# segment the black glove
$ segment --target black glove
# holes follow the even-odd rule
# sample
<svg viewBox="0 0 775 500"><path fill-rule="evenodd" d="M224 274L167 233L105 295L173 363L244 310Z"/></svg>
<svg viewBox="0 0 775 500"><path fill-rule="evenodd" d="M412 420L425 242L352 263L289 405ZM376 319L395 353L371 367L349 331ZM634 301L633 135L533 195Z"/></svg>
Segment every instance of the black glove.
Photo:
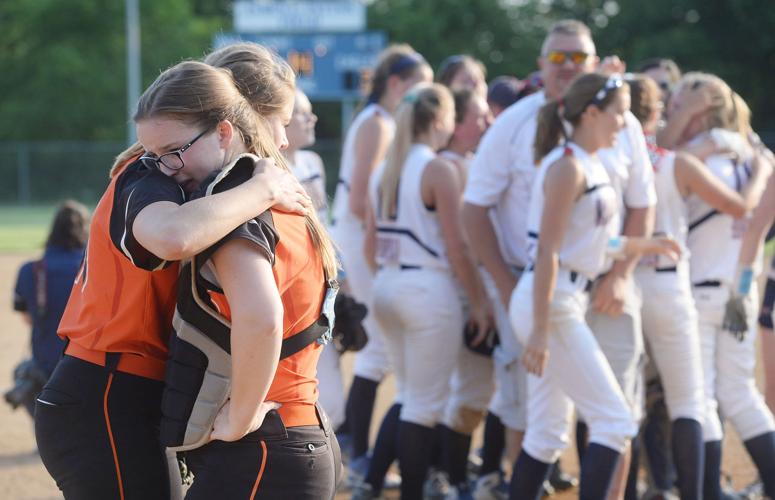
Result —
<svg viewBox="0 0 775 500"><path fill-rule="evenodd" d="M475 327L473 327L471 323L467 323L463 330L464 344L467 348L473 352L480 354L484 356L491 357L496 346L500 345L499 335L497 330L493 329L489 331L484 339L479 344L475 345L473 343L478 333Z"/></svg>
<svg viewBox="0 0 775 500"><path fill-rule="evenodd" d="M362 323L367 314L367 307L354 299L340 290L334 305L336 319L333 331L334 342L339 352L342 353L348 351L359 351L364 347L368 341L368 337Z"/></svg>
<svg viewBox="0 0 775 500"><path fill-rule="evenodd" d="M745 306L745 296L737 295L733 295L727 302L725 306L725 311L722 328L730 332L742 343L748 330L748 323L747 310Z"/></svg>

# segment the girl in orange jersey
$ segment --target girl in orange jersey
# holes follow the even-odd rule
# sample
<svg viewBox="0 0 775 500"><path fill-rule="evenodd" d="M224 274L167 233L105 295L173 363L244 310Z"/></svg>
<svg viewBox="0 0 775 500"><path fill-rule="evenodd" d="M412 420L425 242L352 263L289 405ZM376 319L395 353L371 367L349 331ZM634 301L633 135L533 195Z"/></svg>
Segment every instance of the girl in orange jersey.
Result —
<svg viewBox="0 0 775 500"><path fill-rule="evenodd" d="M36 435L42 459L66 498L170 498L170 487L164 451L158 436L163 375L178 275L177 260L187 258L213 244L238 225L275 204L287 210L305 213L310 202L294 178L267 160L259 161L252 179L229 193L184 204L186 191L196 188L193 172L205 161L213 161L213 155L203 156L208 144L218 143L213 127L190 137L175 136L175 143L159 144L159 149L146 152L136 144L120 155L113 167L110 184L94 214L87 252L58 333L69 342L64 356L38 400L36 411ZM287 95L293 96L293 78L282 80L283 62L271 57L264 60L269 75L240 90L245 94L263 84L288 88ZM257 110L262 95L247 95L245 108ZM227 150L219 151L225 160Z"/></svg>
<svg viewBox="0 0 775 500"><path fill-rule="evenodd" d="M325 414L317 406L316 366L323 345L316 341L329 330L317 326L322 323L330 326L332 317L320 317L326 292L326 283L337 275L333 247L314 212L305 218L270 210L240 226L184 265L179 285L178 304L173 324L177 335L173 341L163 404L162 440L187 451L187 462L196 478L186 498L278 498L311 499L333 498L340 465L338 447ZM136 118L139 141L150 151L160 150L162 145L201 130L213 130L213 139L201 153L201 158L210 157L209 163L197 163L179 183L200 185L195 197L208 198L222 192L236 190L250 178L254 154L278 156L273 143L245 109L243 97L231 87L228 74L205 64L189 62L177 65L161 75L140 99ZM216 359L229 365L220 377L228 387L217 404L227 399L217 414L218 406L210 405L209 425L197 426L203 405L201 394L212 389L210 373L219 370ZM193 410L186 416L182 402L186 394L193 396ZM307 341L297 344L298 337L310 334ZM197 363L203 354L210 362ZM199 370L200 379L192 375Z"/></svg>

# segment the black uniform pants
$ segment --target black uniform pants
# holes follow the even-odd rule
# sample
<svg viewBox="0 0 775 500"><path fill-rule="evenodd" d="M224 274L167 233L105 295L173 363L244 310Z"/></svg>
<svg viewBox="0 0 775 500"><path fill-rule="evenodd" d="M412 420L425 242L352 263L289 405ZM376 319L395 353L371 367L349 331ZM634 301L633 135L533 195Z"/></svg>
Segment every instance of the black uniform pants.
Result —
<svg viewBox="0 0 775 500"><path fill-rule="evenodd" d="M212 441L200 448L186 452L186 463L194 475L194 482L186 496L186 500L208 500L216 498L232 500L274 499L315 500L333 499L341 470L341 458L338 444L324 413L319 409L321 426L304 426L285 428L277 411L269 411L261 428L235 442Z"/></svg>
<svg viewBox="0 0 775 500"><path fill-rule="evenodd" d="M35 430L38 447L42 461L67 500L133 500L169 499L170 494L169 474L164 449L159 440L160 406L163 382L116 371L69 356L64 356L37 399L35 411Z"/></svg>

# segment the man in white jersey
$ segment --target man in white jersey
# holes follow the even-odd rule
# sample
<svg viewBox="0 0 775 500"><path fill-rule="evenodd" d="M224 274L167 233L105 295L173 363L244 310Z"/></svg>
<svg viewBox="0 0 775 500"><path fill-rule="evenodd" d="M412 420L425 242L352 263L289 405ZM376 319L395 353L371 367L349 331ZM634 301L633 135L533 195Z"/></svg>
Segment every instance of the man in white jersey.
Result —
<svg viewBox="0 0 775 500"><path fill-rule="evenodd" d="M559 98L577 74L594 70L599 62L589 29L577 21L560 21L551 28L542 48L542 55L538 61L544 82L544 91L517 102L499 117L484 137L470 171L464 201L463 217L471 238L473 247L485 270L485 277L492 293L501 299L496 301L496 318L503 342L496 359L496 394L490 408L514 434L518 444L525 425L524 399L525 383L524 371L518 362L521 350L510 331L502 304L507 303L518 278L517 270L526 263L526 215L535 168L533 153L537 113L547 98ZM640 404L638 370L642 352L642 341L639 335L638 301L631 276L635 258L616 263L598 283L592 297L591 326L632 408ZM635 117L627 112L626 127L618 134L616 147L599 153L612 181L620 202L627 210L622 234L636 236L649 235L656 200L645 142L640 125Z"/></svg>

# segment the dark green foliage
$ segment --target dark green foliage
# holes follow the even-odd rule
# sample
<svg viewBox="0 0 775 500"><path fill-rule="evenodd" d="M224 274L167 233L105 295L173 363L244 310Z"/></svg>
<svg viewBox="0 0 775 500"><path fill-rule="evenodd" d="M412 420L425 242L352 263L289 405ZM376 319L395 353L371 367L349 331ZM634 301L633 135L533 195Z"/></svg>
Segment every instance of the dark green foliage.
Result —
<svg viewBox="0 0 775 500"><path fill-rule="evenodd" d="M672 57L685 69L702 69L722 76L750 102L758 129L775 129L775 100L768 98L775 81L775 10L767 0L607 0L375 0L368 8L368 28L385 30L392 40L410 42L436 67L445 56L456 53L469 53L485 62L490 77L508 73L523 77L535 69L535 62L546 27L555 19L571 16L585 21L592 27L600 55L615 53L629 62L631 67L647 57ZM2 0L0 10L0 140L122 140L126 134L124 2L112 0ZM231 26L231 2L227 0L141 0L143 86L153 80L161 70L182 59L199 57L209 49L214 34Z"/></svg>

